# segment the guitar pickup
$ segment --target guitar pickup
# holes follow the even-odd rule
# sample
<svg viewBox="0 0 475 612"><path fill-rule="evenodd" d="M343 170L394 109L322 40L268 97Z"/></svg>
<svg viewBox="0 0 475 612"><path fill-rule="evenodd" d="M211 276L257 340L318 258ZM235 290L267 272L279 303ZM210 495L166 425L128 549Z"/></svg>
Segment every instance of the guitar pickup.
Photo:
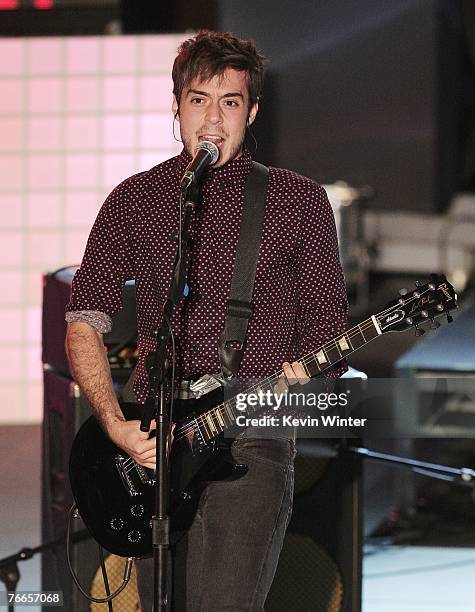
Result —
<svg viewBox="0 0 475 612"><path fill-rule="evenodd" d="M136 470L139 476L142 483L147 486L152 486L156 483L155 475L155 471L147 469L142 466L138 464L135 464ZM154 476L149 476L151 472Z"/></svg>
<svg viewBox="0 0 475 612"><path fill-rule="evenodd" d="M121 481L130 497L135 497L143 494L138 490L137 485L134 481L133 474L135 471L134 467L138 467L133 460L128 457L127 458L121 455L115 455L115 464Z"/></svg>

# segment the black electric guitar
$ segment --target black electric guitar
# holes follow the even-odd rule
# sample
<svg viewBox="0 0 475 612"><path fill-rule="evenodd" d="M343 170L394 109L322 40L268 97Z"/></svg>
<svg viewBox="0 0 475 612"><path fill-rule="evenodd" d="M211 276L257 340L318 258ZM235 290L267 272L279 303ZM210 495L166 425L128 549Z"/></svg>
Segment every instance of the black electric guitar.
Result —
<svg viewBox="0 0 475 612"><path fill-rule="evenodd" d="M111 553L126 557L139 557L152 552L151 521L154 509L154 472L139 465L111 442L94 417L90 417L79 430L73 443L70 459L70 481L75 501L82 519L94 538ZM212 404L218 389L193 405L196 412L177 422L170 457L170 486L171 542L177 541L190 525L203 490L207 483L216 480L239 478L247 472L247 467L233 462L228 451L215 442L223 432L234 426L236 416L244 413L236 409L236 397ZM443 276L432 275L429 283L416 286L416 290L389 303L386 308L300 359L310 378L317 375L384 333L415 328L417 335L423 333L420 324L431 320L431 327L438 327L437 317L444 314L451 321L450 310L456 308L457 297L454 289ZM282 370L259 382L259 390L272 391ZM140 405L127 404L121 407L127 419L140 419ZM244 414L249 415L258 407L247 407ZM249 393L257 390L255 386L243 391Z"/></svg>

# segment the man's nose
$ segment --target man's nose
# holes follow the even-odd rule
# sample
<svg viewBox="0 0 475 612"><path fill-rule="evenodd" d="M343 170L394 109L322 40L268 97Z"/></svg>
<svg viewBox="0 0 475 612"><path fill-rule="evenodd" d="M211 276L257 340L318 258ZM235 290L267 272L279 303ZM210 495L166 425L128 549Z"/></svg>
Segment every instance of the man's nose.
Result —
<svg viewBox="0 0 475 612"><path fill-rule="evenodd" d="M207 108L206 118L209 123L216 124L222 122L222 110L220 106L218 101L211 101Z"/></svg>

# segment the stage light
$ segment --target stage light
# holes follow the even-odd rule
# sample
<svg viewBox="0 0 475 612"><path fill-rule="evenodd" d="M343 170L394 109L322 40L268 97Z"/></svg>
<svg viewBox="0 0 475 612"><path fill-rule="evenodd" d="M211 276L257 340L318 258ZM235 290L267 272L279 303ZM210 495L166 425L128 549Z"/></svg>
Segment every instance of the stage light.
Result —
<svg viewBox="0 0 475 612"><path fill-rule="evenodd" d="M33 0L33 2L34 8L42 10L49 9L53 8L54 0Z"/></svg>
<svg viewBox="0 0 475 612"><path fill-rule="evenodd" d="M15 10L20 8L19 4L20 4L19 0L0 0L0 10ZM40 10L51 9L54 4L54 0L32 0L33 7Z"/></svg>
<svg viewBox="0 0 475 612"><path fill-rule="evenodd" d="M17 9L19 4L19 0L0 0L0 10L12 10Z"/></svg>

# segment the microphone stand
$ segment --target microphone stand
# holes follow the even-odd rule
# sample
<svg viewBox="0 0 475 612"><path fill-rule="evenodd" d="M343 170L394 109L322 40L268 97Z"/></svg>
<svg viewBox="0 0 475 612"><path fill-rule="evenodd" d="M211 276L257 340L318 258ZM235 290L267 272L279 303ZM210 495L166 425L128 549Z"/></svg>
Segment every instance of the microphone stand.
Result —
<svg viewBox="0 0 475 612"><path fill-rule="evenodd" d="M23 561L27 561L34 557L37 553L43 553L50 550L54 551L59 548L64 547L66 533L55 539L34 548L26 547L22 548L19 552L4 558L0 560L0 581L5 584L6 593L15 593L20 577L20 572L18 566L18 562ZM83 529L73 534L71 539L73 544L85 540L90 539L91 535L87 529ZM8 612L13 612L15 605L7 601L5 605L8 605Z"/></svg>
<svg viewBox="0 0 475 612"><path fill-rule="evenodd" d="M475 470L465 467L452 467L437 464L374 451L363 447L358 447L349 446L343 448L343 452L356 454L365 458L404 467L427 477L448 481L458 485L475 488Z"/></svg>
<svg viewBox="0 0 475 612"><path fill-rule="evenodd" d="M362 446L354 445L345 437L337 443L323 439L298 440L299 452L306 456L333 459L350 454L357 455L362 458L385 463L405 468L428 477L448 481L454 484L475 489L475 470L467 467L453 467L375 451Z"/></svg>
<svg viewBox="0 0 475 612"><path fill-rule="evenodd" d="M163 306L161 326L156 333L157 339L156 350L147 355L146 362L149 372L149 387L140 427L141 431L148 432L154 415L156 420L156 434L157 440L156 453L155 498L155 512L152 518L152 538L154 565L154 595L153 612L165 612L170 609L171 601L169 590L171 586L171 567L169 567L170 531L168 474L169 470L167 452L167 438L170 428L170 418L166 398L166 390L167 384L165 368L166 352L171 333L171 319L174 308L183 298L192 240L190 232L195 208L201 197L200 188L195 180L182 190L180 204L184 201L183 210L180 205L180 226L174 272L166 301ZM174 389L170 389L171 404L173 401Z"/></svg>

